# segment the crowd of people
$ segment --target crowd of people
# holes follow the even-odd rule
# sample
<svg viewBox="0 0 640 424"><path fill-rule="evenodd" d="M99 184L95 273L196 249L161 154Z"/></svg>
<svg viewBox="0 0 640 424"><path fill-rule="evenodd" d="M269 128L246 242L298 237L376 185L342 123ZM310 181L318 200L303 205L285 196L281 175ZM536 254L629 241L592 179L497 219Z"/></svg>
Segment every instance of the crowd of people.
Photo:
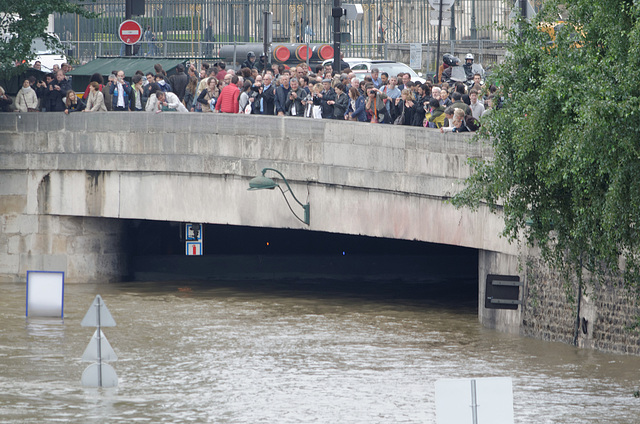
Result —
<svg viewBox="0 0 640 424"><path fill-rule="evenodd" d="M22 112L42 111L47 112L142 111L155 113L175 111L183 112L255 114L343 120L435 128L443 132L457 132L474 131L479 127L482 116L491 110L496 87L485 87L479 75L470 88L461 82L449 87L448 83L436 84L428 80L424 83L411 81L411 74L389 75L374 68L361 82L348 67L337 73L329 66L318 65L312 70L304 63L287 69L284 65L257 66L255 55L250 52L239 71L227 69L224 63L192 65L178 65L174 74L169 77L158 63L150 72L138 71L127 80L123 70L112 71L105 82L100 72L92 75L84 94L79 98L71 87L70 76L66 75L70 68L66 63L40 81L33 77L26 78L16 97L15 110ZM0 87L0 107L4 111L10 110L11 100Z"/></svg>

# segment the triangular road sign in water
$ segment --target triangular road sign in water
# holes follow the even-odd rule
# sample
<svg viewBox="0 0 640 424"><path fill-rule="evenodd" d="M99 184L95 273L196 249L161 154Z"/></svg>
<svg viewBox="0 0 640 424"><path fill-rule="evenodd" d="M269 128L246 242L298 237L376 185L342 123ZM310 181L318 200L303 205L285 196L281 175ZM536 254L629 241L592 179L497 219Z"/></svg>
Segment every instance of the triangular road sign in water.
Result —
<svg viewBox="0 0 640 424"><path fill-rule="evenodd" d="M100 295L97 295L82 321L80 326L107 327L112 327L116 326L115 321L105 304Z"/></svg>
<svg viewBox="0 0 640 424"><path fill-rule="evenodd" d="M82 357L82 361L88 362L99 361L117 361L118 358L104 334L100 330L100 337L98 337L98 330L96 330Z"/></svg>
<svg viewBox="0 0 640 424"><path fill-rule="evenodd" d="M103 363L102 364L96 363L87 367L82 374L81 382L83 386L88 387L106 387L104 388L115 387L118 385L118 379L115 370L109 364Z"/></svg>

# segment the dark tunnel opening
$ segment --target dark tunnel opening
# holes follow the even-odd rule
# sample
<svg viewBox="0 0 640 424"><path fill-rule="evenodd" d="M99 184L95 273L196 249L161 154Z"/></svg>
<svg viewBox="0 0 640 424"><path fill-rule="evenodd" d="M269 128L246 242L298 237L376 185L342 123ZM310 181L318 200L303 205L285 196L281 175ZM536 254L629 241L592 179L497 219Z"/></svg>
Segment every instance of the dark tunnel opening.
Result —
<svg viewBox="0 0 640 424"><path fill-rule="evenodd" d="M363 283L369 292L374 291L385 298L424 299L438 299L440 303L476 308L478 292L478 252L474 249L415 241L302 230L207 224L203 225L203 256L187 256L185 246L185 223L154 221L131 221L128 225L129 250L131 254L131 279L138 281L234 281L238 282L277 281L289 288L304 283L306 289L313 287L313 282L322 281L322 290L336 289L352 291L363 290Z"/></svg>

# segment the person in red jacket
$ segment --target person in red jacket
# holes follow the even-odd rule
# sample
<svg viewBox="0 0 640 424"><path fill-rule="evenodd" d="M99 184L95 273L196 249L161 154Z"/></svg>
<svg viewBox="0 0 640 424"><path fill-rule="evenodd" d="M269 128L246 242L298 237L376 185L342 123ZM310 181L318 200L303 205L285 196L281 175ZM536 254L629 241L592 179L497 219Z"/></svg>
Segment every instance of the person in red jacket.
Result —
<svg viewBox="0 0 640 424"><path fill-rule="evenodd" d="M216 103L215 108L216 112L231 113L239 113L239 97L240 91L237 85L239 79L237 75L234 75L231 80L231 84L224 87L221 92Z"/></svg>

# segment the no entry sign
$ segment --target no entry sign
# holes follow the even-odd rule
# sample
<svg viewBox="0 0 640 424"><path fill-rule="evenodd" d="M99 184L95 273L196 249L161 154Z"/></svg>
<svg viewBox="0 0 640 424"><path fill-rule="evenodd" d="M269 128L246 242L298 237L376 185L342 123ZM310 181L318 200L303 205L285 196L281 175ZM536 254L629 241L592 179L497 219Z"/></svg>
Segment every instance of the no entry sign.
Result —
<svg viewBox="0 0 640 424"><path fill-rule="evenodd" d="M119 36L123 43L129 45L133 45L139 41L142 37L142 29L139 23L135 21L131 20L127 20L122 22L119 28L118 32Z"/></svg>

